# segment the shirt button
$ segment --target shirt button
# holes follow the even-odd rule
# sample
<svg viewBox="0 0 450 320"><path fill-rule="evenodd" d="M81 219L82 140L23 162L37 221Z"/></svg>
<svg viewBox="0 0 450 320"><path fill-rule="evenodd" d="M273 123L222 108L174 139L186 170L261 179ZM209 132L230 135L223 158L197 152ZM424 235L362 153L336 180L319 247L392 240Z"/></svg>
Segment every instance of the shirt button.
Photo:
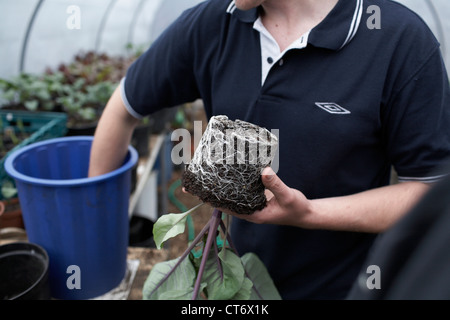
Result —
<svg viewBox="0 0 450 320"><path fill-rule="evenodd" d="M267 60L268 63L271 64L273 63L273 58L272 57L268 57Z"/></svg>

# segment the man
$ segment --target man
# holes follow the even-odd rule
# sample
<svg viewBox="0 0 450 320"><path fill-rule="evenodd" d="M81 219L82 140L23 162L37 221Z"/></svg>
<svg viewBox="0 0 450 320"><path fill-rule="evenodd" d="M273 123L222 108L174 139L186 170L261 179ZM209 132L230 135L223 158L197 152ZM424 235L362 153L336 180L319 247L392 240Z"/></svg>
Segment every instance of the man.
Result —
<svg viewBox="0 0 450 320"><path fill-rule="evenodd" d="M438 43L422 20L406 8L390 0L210 0L184 12L133 65L109 102L99 123L92 149L90 176L104 173L120 166L137 120L162 108L202 98L207 116L223 114L230 118L248 121L269 129L279 129L279 169L276 175L268 168L263 173L263 182L268 190L268 206L263 210L247 216L227 212L241 218L233 220L231 232L239 253L254 252L263 260L284 299L338 299L345 298L363 263L376 235L390 227L411 208L428 189L428 184L442 177L433 170L448 160L450 152L450 130L449 86ZM367 24L369 7L381 13L380 27L372 28ZM391 165L395 167L401 183L389 186Z"/></svg>

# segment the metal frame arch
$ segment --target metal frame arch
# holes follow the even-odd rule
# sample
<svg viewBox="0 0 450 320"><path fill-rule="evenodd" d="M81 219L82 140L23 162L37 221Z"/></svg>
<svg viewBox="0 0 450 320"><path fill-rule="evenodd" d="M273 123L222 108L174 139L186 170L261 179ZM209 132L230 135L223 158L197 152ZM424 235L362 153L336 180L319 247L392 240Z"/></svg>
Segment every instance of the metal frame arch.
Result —
<svg viewBox="0 0 450 320"><path fill-rule="evenodd" d="M132 17L128 31L127 40L127 44L129 44L133 43L133 36L135 31L136 23L138 19L140 13L142 13L142 8L146 1L147 0L139 0L139 2L134 12L133 13Z"/></svg>
<svg viewBox="0 0 450 320"><path fill-rule="evenodd" d="M19 67L19 73L23 73L25 60L26 52L27 50L28 42L32 28L36 19L38 12L42 6L45 0L39 0L35 7L28 23L28 24L22 44Z"/></svg>
<svg viewBox="0 0 450 320"><path fill-rule="evenodd" d="M98 29L94 46L96 52L97 51L98 51L101 41L101 36L104 30L104 28L108 19L109 14L110 14L114 6L117 2L117 0L110 0L110 2L106 8L106 9L103 15Z"/></svg>

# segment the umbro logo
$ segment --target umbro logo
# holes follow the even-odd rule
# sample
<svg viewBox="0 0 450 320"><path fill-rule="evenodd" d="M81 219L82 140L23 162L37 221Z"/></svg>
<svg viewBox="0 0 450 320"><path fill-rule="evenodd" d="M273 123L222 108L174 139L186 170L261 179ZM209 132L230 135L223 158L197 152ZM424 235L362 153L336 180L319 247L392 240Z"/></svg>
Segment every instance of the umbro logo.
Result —
<svg viewBox="0 0 450 320"><path fill-rule="evenodd" d="M334 114L349 114L352 113L348 110L335 103L331 102L316 102L315 105L328 112Z"/></svg>

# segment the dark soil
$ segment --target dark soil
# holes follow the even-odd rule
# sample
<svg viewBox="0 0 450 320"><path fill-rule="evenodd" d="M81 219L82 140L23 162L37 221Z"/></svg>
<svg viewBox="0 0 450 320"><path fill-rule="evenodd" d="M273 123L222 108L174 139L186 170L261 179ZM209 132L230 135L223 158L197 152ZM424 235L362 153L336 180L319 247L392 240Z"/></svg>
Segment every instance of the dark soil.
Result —
<svg viewBox="0 0 450 320"><path fill-rule="evenodd" d="M264 192L265 188L260 177L257 184L242 184L242 181L237 180L241 177L234 177L230 175L230 172L235 172L235 170L231 171L226 168L230 166L239 166L239 172L245 175L251 175L255 174L255 170L253 166L244 164L242 165L235 164L237 165L215 165L216 169L219 168L220 178L226 181L236 181L234 189L238 191L232 194L227 194L228 198L218 198L219 191L221 190L220 181L216 181L213 186L208 186L204 185L198 180L197 176L188 170L185 170L182 176L182 183L186 190L187 191L199 197L203 202L207 203L216 208L228 209L239 214L251 214L255 211L263 209L266 205L266 198ZM251 203L247 202L249 198L253 199Z"/></svg>
<svg viewBox="0 0 450 320"><path fill-rule="evenodd" d="M203 162L203 155L198 158L201 163L191 163L187 165L182 177L182 184L187 191L197 196L203 201L217 208L227 209L238 214L249 214L262 209L266 206L265 188L261 179L261 170L268 165L268 157L260 153L259 147L256 151L256 159L251 154L249 140L265 142L259 138L260 127L250 123L238 120L232 121L225 116L219 116L211 124L210 130L211 141L202 140L203 144L201 149L195 151L209 154L214 160L216 150L212 145L222 144L222 159L227 159L227 153L231 151L233 163L221 162ZM232 143L227 144L227 141L216 140L215 133L219 137L228 137L233 132L237 133ZM243 148L239 151L237 138L242 144ZM269 144L267 148L268 156L272 152ZM269 132L266 140L270 141ZM233 146L227 152L228 146Z"/></svg>

